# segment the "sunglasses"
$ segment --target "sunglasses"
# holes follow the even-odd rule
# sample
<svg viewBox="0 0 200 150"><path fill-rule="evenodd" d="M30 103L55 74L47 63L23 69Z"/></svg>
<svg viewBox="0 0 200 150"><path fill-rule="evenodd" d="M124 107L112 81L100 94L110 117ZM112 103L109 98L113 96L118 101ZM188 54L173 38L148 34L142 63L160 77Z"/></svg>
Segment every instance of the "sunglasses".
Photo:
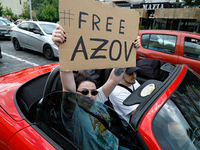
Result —
<svg viewBox="0 0 200 150"><path fill-rule="evenodd" d="M86 89L82 91L78 91L78 90L76 91L84 95L88 95L89 94L89 90L86 90ZM96 96L98 93L98 91L96 90L92 90L91 93L91 95Z"/></svg>
<svg viewBox="0 0 200 150"><path fill-rule="evenodd" d="M130 73L126 73L127 75L132 76L134 74L138 75L137 74L137 71Z"/></svg>

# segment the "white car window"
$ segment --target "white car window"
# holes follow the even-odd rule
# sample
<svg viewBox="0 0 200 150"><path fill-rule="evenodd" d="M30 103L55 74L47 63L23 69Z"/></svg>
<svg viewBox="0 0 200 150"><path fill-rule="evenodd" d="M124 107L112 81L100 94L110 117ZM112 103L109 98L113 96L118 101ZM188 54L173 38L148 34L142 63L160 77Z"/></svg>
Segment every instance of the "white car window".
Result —
<svg viewBox="0 0 200 150"><path fill-rule="evenodd" d="M24 30L28 30L28 27L29 23L28 22L24 22L19 25L17 26L21 29Z"/></svg>
<svg viewBox="0 0 200 150"><path fill-rule="evenodd" d="M39 31L41 31L39 27L37 27L39 26L34 23L30 23L29 30L30 31L32 32L36 30Z"/></svg>
<svg viewBox="0 0 200 150"><path fill-rule="evenodd" d="M0 26L6 26L8 25L4 22L0 20Z"/></svg>
<svg viewBox="0 0 200 150"><path fill-rule="evenodd" d="M57 27L57 25L51 24L39 24L40 26L46 34L52 35L53 30Z"/></svg>

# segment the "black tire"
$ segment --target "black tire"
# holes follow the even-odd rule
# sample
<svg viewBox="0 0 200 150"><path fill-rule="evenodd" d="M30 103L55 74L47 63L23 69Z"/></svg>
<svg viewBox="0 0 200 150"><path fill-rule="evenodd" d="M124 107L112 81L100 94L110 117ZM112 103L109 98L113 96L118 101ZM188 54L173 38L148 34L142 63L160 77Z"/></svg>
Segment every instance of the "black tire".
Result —
<svg viewBox="0 0 200 150"><path fill-rule="evenodd" d="M21 49L21 47L19 42L15 37L13 40L13 44L16 51L22 50Z"/></svg>
<svg viewBox="0 0 200 150"><path fill-rule="evenodd" d="M54 58L54 54L52 49L50 45L45 45L44 48L43 53L46 58L50 60Z"/></svg>

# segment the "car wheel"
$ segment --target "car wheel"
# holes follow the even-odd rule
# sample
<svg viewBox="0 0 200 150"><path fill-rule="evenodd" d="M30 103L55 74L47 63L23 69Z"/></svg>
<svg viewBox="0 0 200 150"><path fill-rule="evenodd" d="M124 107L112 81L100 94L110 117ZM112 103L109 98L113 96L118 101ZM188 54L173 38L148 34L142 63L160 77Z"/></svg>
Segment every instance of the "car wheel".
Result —
<svg viewBox="0 0 200 150"><path fill-rule="evenodd" d="M53 59L54 57L53 51L50 45L45 45L43 53L46 58L49 59Z"/></svg>
<svg viewBox="0 0 200 150"><path fill-rule="evenodd" d="M19 41L17 39L13 39L13 43L15 50L19 51L20 49L21 51L21 47Z"/></svg>

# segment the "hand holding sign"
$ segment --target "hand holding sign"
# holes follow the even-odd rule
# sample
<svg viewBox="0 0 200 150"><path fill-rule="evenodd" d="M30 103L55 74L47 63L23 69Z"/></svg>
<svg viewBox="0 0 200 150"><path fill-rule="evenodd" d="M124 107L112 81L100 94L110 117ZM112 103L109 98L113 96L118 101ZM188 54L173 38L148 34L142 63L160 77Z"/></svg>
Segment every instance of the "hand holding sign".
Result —
<svg viewBox="0 0 200 150"><path fill-rule="evenodd" d="M60 0L59 8L60 18L60 23L62 27L55 31L56 32L56 37L53 36L53 41L55 38L55 44L65 41L63 33L67 32L66 33L67 37L67 42L61 45L59 49L60 63L60 69L63 71L86 70L93 69L116 68L121 67L130 67L135 66L136 62L136 50L134 47L134 41L138 34L139 17L139 13L133 10L130 10L112 5L99 2L91 0ZM57 40L57 33L60 38Z"/></svg>
<svg viewBox="0 0 200 150"><path fill-rule="evenodd" d="M63 29L59 24L53 32L52 35L52 39L55 44L59 47L60 43L65 43L67 38L66 37L64 29Z"/></svg>

